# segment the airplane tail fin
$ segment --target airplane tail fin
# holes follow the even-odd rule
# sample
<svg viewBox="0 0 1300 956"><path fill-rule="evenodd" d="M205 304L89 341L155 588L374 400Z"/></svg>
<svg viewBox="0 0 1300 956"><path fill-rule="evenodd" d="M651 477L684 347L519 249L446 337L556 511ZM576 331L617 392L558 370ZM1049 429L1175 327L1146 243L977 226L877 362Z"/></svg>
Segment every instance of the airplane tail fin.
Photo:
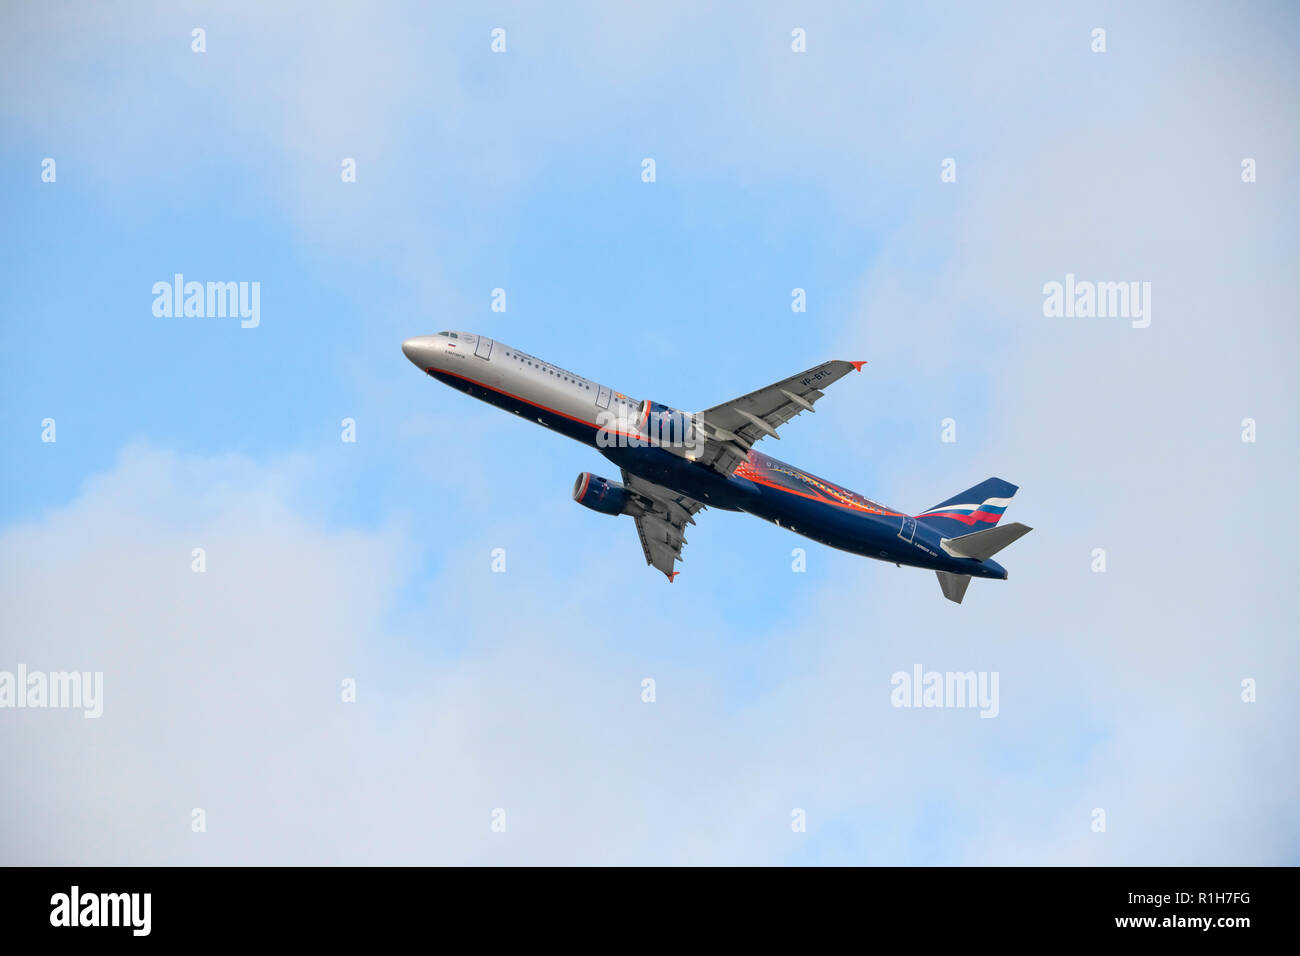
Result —
<svg viewBox="0 0 1300 956"><path fill-rule="evenodd" d="M1021 523L997 524L1019 487L999 478L990 478L977 485L952 497L915 517L940 533L940 546L949 556L981 562L985 561L1033 529ZM945 598L961 604L972 575L938 571L939 582ZM1005 577L1006 571L994 565L993 570Z"/></svg>
<svg viewBox="0 0 1300 956"><path fill-rule="evenodd" d="M1018 489L1016 485L998 478L990 478L915 516L919 520L932 527L945 536L957 537L975 531L991 529L995 526Z"/></svg>

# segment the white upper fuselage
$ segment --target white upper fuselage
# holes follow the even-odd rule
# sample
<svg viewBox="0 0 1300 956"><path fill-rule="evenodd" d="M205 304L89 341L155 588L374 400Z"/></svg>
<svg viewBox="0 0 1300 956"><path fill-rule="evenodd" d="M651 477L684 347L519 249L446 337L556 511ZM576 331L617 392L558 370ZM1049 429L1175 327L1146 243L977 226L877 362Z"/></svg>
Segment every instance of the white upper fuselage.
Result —
<svg viewBox="0 0 1300 956"><path fill-rule="evenodd" d="M539 409L596 429L613 417L619 421L639 422L644 404L612 389L497 341L469 332L455 331L411 338L403 342L402 350L411 362L427 372L449 375L509 395ZM537 421L545 425L551 424L538 416Z"/></svg>

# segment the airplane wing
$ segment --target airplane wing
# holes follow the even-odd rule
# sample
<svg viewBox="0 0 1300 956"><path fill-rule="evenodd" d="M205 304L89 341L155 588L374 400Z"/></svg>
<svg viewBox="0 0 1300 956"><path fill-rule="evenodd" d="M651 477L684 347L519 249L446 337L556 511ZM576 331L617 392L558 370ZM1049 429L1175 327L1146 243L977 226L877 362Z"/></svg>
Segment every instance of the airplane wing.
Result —
<svg viewBox="0 0 1300 956"><path fill-rule="evenodd" d="M855 369L860 371L865 362L832 360L771 385L699 413L697 417L705 425L706 443L704 451L697 460L728 476L747 458L749 449L755 442L766 436L780 438L776 429L804 411L813 411L813 404L822 397L825 388Z"/></svg>
<svg viewBox="0 0 1300 956"><path fill-rule="evenodd" d="M634 519L647 564L653 566L667 575L670 582L676 577L675 562L681 559L681 549L685 544L684 531L686 524L694 524L693 515L705 507L702 503L664 487L631 474L623 469L622 478L624 486L636 496L644 511Z"/></svg>

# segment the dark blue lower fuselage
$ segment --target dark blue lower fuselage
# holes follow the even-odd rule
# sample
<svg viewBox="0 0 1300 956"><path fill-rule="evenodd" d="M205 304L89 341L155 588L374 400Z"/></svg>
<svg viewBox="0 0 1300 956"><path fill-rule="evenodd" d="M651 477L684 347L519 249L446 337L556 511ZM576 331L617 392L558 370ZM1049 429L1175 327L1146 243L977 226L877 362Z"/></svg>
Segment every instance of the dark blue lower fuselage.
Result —
<svg viewBox="0 0 1300 956"><path fill-rule="evenodd" d="M816 488L840 489L792 466L751 451L751 467L745 470L758 480L737 474L730 477L659 447L602 447L597 443L598 427L476 382L434 369L427 373L447 385L595 448L621 469L717 509L750 513L830 547L897 564L988 578L1006 579L1006 570L992 560L978 561L950 556L941 546L941 533L915 517L880 508L869 510L834 502L816 492ZM809 481L810 495L789 479L790 475ZM769 470L775 481L763 479Z"/></svg>

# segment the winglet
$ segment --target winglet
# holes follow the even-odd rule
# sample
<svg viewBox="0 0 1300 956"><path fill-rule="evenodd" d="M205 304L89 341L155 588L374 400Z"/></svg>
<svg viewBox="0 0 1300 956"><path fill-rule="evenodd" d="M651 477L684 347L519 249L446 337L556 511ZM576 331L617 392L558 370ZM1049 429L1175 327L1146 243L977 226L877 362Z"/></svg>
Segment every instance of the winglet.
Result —
<svg viewBox="0 0 1300 956"><path fill-rule="evenodd" d="M677 571L672 572L668 573L668 577L670 584L674 583L675 577L681 572Z"/></svg>
<svg viewBox="0 0 1300 956"><path fill-rule="evenodd" d="M856 371L861 371L863 365L867 364L867 361L852 361L848 362L853 366Z"/></svg>

